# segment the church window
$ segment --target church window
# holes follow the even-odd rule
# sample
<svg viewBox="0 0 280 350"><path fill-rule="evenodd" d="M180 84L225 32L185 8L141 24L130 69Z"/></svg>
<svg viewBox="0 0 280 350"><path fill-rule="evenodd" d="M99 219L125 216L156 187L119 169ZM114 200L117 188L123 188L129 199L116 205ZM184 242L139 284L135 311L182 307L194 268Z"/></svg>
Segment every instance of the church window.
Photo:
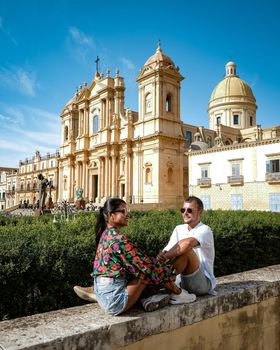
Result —
<svg viewBox="0 0 280 350"><path fill-rule="evenodd" d="M192 132L187 130L185 134L186 136L186 147L189 147L192 142Z"/></svg>
<svg viewBox="0 0 280 350"><path fill-rule="evenodd" d="M280 193L269 193L269 205L270 211L276 212L280 212Z"/></svg>
<svg viewBox="0 0 280 350"><path fill-rule="evenodd" d="M146 168L145 175L145 183L147 184L151 184L152 182L151 170L148 166L148 168Z"/></svg>
<svg viewBox="0 0 280 350"><path fill-rule="evenodd" d="M231 209L234 210L242 210L243 208L243 195L241 194L232 194L231 197Z"/></svg>
<svg viewBox="0 0 280 350"><path fill-rule="evenodd" d="M208 171L209 171L208 167L202 167L201 170L201 178L205 178L203 179L210 177L208 175Z"/></svg>
<svg viewBox="0 0 280 350"><path fill-rule="evenodd" d="M219 125L221 124L221 118L219 115L216 119L216 124Z"/></svg>
<svg viewBox="0 0 280 350"><path fill-rule="evenodd" d="M67 141L69 137L68 126L65 126L64 131L64 140Z"/></svg>
<svg viewBox="0 0 280 350"><path fill-rule="evenodd" d="M274 160L270 160L266 162L266 172L269 173L280 173L280 159L272 159Z"/></svg>
<svg viewBox="0 0 280 350"><path fill-rule="evenodd" d="M196 132L194 136L194 141L201 141L201 136L199 132Z"/></svg>
<svg viewBox="0 0 280 350"><path fill-rule="evenodd" d="M201 195L200 198L203 203L203 206L204 210L208 210L211 209L211 200L210 195Z"/></svg>
<svg viewBox="0 0 280 350"><path fill-rule="evenodd" d="M93 132L94 134L98 132L99 127L98 122L98 115L94 115L93 120Z"/></svg>
<svg viewBox="0 0 280 350"><path fill-rule="evenodd" d="M240 163L232 163L231 167L232 169L232 177L237 178L241 177L240 176Z"/></svg>
<svg viewBox="0 0 280 350"><path fill-rule="evenodd" d="M173 181L173 170L170 166L170 168L168 168L168 173L167 176L168 174L167 179L168 183L172 183Z"/></svg>
<svg viewBox="0 0 280 350"><path fill-rule="evenodd" d="M145 102L145 112L148 113L152 111L152 95L153 94L149 93L146 95Z"/></svg>
<svg viewBox="0 0 280 350"><path fill-rule="evenodd" d="M171 112L172 108L170 107L172 107L171 103L172 97L169 93L166 97L166 112Z"/></svg>
<svg viewBox="0 0 280 350"><path fill-rule="evenodd" d="M253 126L253 118L254 117L250 116L250 126Z"/></svg>
<svg viewBox="0 0 280 350"><path fill-rule="evenodd" d="M238 125L239 123L239 116L240 115L237 114L233 115L233 123L234 125Z"/></svg>

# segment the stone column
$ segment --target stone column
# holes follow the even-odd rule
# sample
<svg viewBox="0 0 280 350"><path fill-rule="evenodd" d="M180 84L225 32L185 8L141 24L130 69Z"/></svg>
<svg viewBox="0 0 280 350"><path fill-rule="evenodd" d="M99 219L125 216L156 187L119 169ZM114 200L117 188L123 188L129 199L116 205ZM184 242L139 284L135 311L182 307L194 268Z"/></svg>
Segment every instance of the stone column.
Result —
<svg viewBox="0 0 280 350"><path fill-rule="evenodd" d="M58 201L61 202L62 202L63 198L63 167L61 164L59 167L59 190Z"/></svg>
<svg viewBox="0 0 280 350"><path fill-rule="evenodd" d="M106 103L105 101L106 105L106 127L109 127L110 126L109 121L109 100L110 99L106 98Z"/></svg>
<svg viewBox="0 0 280 350"><path fill-rule="evenodd" d="M68 200L71 201L72 201L73 197L73 190L74 174L74 169L73 162L70 158L69 163L69 176L68 193Z"/></svg>
<svg viewBox="0 0 280 350"><path fill-rule="evenodd" d="M125 199L127 203L129 203L131 194L131 189L130 191L131 185L131 180L130 165L131 161L130 160L130 153L128 153L126 154L125 163Z"/></svg>
<svg viewBox="0 0 280 350"><path fill-rule="evenodd" d="M106 101L104 100L102 100L102 107L101 111L102 117L102 127L103 129L106 125Z"/></svg>
<svg viewBox="0 0 280 350"><path fill-rule="evenodd" d="M109 196L109 157L107 154L105 157L105 170L104 174L105 178L105 182L104 191L105 191L104 196L107 197Z"/></svg>
<svg viewBox="0 0 280 350"><path fill-rule="evenodd" d="M99 161L98 176L98 198L99 202L100 202L103 196L103 158L101 157L99 157Z"/></svg>
<svg viewBox="0 0 280 350"><path fill-rule="evenodd" d="M84 111L84 115L85 131L85 135L87 135L88 137L89 133L89 108L85 108Z"/></svg>
<svg viewBox="0 0 280 350"><path fill-rule="evenodd" d="M88 198L88 177L87 166L87 162L84 160L82 164L83 170L82 174L83 172L82 183L83 183L82 187L84 191L83 198L84 196L84 200L87 196Z"/></svg>
<svg viewBox="0 0 280 350"><path fill-rule="evenodd" d="M112 177L111 176L112 193L111 193L113 197L116 197L117 193L116 195L116 180L117 178L116 169L117 171L116 166L116 157L114 154L112 157L112 165L111 169Z"/></svg>
<svg viewBox="0 0 280 350"><path fill-rule="evenodd" d="M93 192L92 185L92 169L90 166L88 169L88 201L91 201L92 197L92 190Z"/></svg>

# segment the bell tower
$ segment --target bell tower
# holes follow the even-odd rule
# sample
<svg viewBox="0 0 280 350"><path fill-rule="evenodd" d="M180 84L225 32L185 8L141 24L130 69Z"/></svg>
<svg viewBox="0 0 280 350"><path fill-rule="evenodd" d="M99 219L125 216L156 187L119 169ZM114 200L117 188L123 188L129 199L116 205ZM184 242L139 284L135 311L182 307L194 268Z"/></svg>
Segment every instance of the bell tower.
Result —
<svg viewBox="0 0 280 350"><path fill-rule="evenodd" d="M137 79L138 85L138 101L139 105L138 120L134 124L134 139L138 141L135 150L137 157L134 161L133 169L136 174L134 184L134 190L136 202L145 203L164 203L165 206L179 206L183 200L183 169L185 161L184 156L184 145L185 141L182 131L182 123L180 117L180 82L184 79L171 59L163 53L159 40L155 54L148 59L142 69Z"/></svg>
<svg viewBox="0 0 280 350"><path fill-rule="evenodd" d="M142 129L139 136L146 136L151 134L160 132L169 136L178 137L181 133L180 106L180 82L184 79L179 71L179 67L176 67L171 59L162 52L160 41L159 41L155 54L147 60L137 79L138 85L139 117L138 121L142 124L141 127Z"/></svg>

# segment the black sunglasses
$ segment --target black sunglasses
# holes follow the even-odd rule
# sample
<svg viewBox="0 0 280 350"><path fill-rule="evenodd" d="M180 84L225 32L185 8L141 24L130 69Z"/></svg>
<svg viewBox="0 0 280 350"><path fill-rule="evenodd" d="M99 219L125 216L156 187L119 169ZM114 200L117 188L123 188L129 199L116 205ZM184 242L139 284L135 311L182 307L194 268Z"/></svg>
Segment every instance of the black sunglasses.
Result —
<svg viewBox="0 0 280 350"><path fill-rule="evenodd" d="M182 208L180 209L181 213L185 213L187 210L187 213L191 214L193 211L193 209L191 208Z"/></svg>
<svg viewBox="0 0 280 350"><path fill-rule="evenodd" d="M111 212L114 213L118 212L122 213L126 215L129 213L129 210L125 208L121 209L118 209Z"/></svg>

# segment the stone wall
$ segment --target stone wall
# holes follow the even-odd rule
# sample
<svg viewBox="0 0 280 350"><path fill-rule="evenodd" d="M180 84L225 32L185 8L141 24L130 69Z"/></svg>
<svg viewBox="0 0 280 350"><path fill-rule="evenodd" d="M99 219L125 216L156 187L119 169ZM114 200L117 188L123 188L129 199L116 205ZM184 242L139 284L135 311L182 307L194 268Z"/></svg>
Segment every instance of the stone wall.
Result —
<svg viewBox="0 0 280 350"><path fill-rule="evenodd" d="M114 317L106 315L96 303L7 321L0 322L0 349L42 349L47 350L54 349L58 350L63 349L119 349L140 350L144 349L177 350L280 350L280 264L260 269L218 278L217 295L211 296L199 297L194 303L181 305L171 305L152 313L147 313L142 310L135 308L124 316Z"/></svg>

